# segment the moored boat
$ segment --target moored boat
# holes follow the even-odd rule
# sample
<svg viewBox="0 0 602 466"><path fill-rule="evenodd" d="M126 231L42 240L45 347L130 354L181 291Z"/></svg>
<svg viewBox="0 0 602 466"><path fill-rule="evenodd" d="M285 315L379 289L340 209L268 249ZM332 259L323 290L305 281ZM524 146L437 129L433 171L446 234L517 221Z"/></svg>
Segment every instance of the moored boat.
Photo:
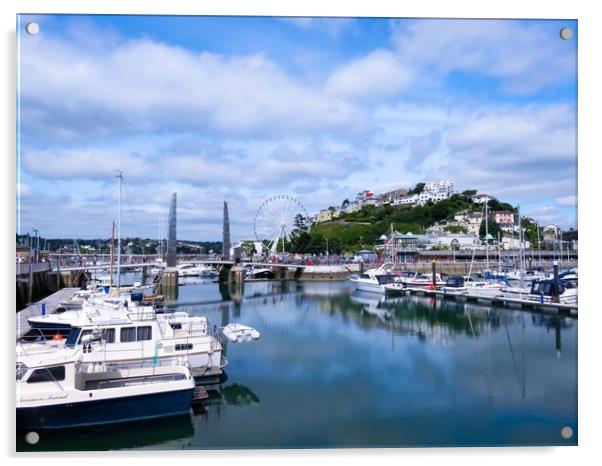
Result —
<svg viewBox="0 0 602 466"><path fill-rule="evenodd" d="M16 367L16 424L18 429L33 430L48 430L77 428L146 420L187 414L190 410L195 382L187 366L175 360L151 365L84 364L76 357L76 353L64 350L50 355L38 355L21 358Z"/></svg>

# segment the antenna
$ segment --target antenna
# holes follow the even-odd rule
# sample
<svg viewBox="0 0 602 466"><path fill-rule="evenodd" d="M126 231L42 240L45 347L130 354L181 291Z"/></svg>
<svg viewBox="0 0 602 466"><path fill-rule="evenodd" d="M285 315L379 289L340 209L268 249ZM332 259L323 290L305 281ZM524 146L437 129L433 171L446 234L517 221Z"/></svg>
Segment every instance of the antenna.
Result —
<svg viewBox="0 0 602 466"><path fill-rule="evenodd" d="M119 180L119 193L118 230L117 260L117 288L120 289L120 267L121 263L120 259L121 253L121 234L122 206L122 194L123 178L123 174L121 170L116 170L116 176Z"/></svg>

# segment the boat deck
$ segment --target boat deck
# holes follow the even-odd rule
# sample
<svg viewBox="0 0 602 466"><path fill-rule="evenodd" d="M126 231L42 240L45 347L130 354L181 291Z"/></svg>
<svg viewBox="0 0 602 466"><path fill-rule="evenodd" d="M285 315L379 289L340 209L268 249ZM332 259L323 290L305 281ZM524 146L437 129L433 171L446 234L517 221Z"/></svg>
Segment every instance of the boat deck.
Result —
<svg viewBox="0 0 602 466"><path fill-rule="evenodd" d="M47 314L52 314L61 302L69 300L79 288L75 287L73 288L64 288L35 303L31 304L22 310L17 312L16 317L16 333L17 337L21 337L31 329L27 321L28 318L41 315L42 303L46 303L46 310Z"/></svg>

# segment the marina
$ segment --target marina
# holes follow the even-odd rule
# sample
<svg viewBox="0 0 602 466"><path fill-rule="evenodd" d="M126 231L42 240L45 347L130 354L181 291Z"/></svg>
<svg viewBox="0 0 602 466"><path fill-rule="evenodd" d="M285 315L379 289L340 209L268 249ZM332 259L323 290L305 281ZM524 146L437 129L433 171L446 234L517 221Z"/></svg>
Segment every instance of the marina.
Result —
<svg viewBox="0 0 602 466"><path fill-rule="evenodd" d="M555 326L555 353L558 358L563 347L561 328L576 329L578 272L570 260L541 262L536 270L526 259L522 240L513 267L503 266L499 243L497 269L489 255L489 241L485 235L485 262L474 261L479 244L473 242L471 261L407 261L394 246L394 231L378 252L365 255L377 263L339 258L333 264L285 253L286 244L295 244L283 226L264 257L243 256L240 245L229 249L229 212L224 204L222 256L205 258L178 257L176 233L176 193L170 202L169 229L166 255L122 265L119 252L115 261L112 237L108 264L95 256L92 265L79 256L80 265L66 264L48 254L47 266L27 269L28 278L16 278L27 285L30 298L34 296L33 287L54 273L57 291L18 312L16 357L17 431L38 431L55 440L42 448L64 447L60 435L83 435L91 429L176 417L193 423L191 448L290 447L341 447L355 445L366 436L366 446L404 446L405 436L399 430L394 440L373 424L386 422L368 411L355 418L366 422L354 427L357 437L335 424L331 435L318 438L296 434L288 445L267 428L264 437L225 435L218 440L204 433L201 442L196 435L200 421L211 419L212 429L220 430L222 404L264 406L262 399L250 386L264 387L275 355L287 355L296 372L285 369L275 386L285 384L278 398L299 397L300 386L317 399L334 389L323 381L344 378L336 384L345 396L341 408L354 411L366 399L382 403L366 393L382 391L380 365L374 362L368 374L344 356L358 352L360 348L333 348L325 339L334 321L344 318L342 347L358 328L346 328L359 310L362 336L357 343L367 352L375 343L373 332L390 334L393 354L396 344L402 347L424 344L437 354L442 346L450 362L467 349L461 328L449 327L449 322L464 323L464 336L475 339L483 332L490 336L502 320L524 405L516 415L533 410L526 398L526 361L521 378L507 322L521 321L525 330L525 318ZM412 445L493 445L503 442L516 445L549 444L543 424L530 430L536 441L495 428L487 435L451 439L449 430L440 432L438 437L411 438ZM256 415L270 418L286 432L298 421L288 415L276 418L268 411ZM389 375L402 383L408 370L390 361ZM468 407L454 403L439 407L440 415ZM398 428L403 428L406 417L391 404L388 416L400 416ZM319 356L327 371L304 359ZM253 361L245 360L255 346L262 348ZM576 425L575 410L565 412L570 425ZM483 405L479 416L490 416L493 406ZM306 320L319 322L319 328L310 333ZM90 444L75 442L72 448L95 449ZM487 202L481 219L488 231ZM371 437L365 429L379 430L380 438ZM122 235L120 225L117 231L118 253ZM324 305L331 310L325 318L321 313ZM299 399L288 398L287 405L296 405ZM420 381L414 378L411 384L417 390ZM18 442L18 449L28 450L26 445ZM277 337L282 330L291 338ZM60 287L77 283L79 287Z"/></svg>
<svg viewBox="0 0 602 466"><path fill-rule="evenodd" d="M354 291L351 282L271 282L247 282L242 299L233 300L215 282L182 285L176 307L224 326L236 319L262 332L260 341L246 345L227 343L224 349L230 362L226 369L228 379L219 384L201 387L201 396L188 413L161 424L161 429L143 422L134 429L96 427L93 437L88 429L42 434L39 445L29 445L18 435L18 450L104 449L116 431L120 438L111 448L157 448L161 449L267 447L273 448L342 447L358 444L376 446L493 445L503 441L513 445L558 444L556 425L570 425L576 433L576 352L577 320L569 315L543 313L534 309L517 309L444 299L440 293L391 297ZM528 424L530 434L525 437L523 426ZM565 444L576 444L576 435Z"/></svg>
<svg viewBox="0 0 602 466"><path fill-rule="evenodd" d="M579 290L579 239L577 211L577 21L572 19L462 19L366 16L358 17L81 14L17 14L15 309L15 423L17 452L63 451L576 446L587 438L578 418L578 331L580 303L587 321L593 312Z"/></svg>

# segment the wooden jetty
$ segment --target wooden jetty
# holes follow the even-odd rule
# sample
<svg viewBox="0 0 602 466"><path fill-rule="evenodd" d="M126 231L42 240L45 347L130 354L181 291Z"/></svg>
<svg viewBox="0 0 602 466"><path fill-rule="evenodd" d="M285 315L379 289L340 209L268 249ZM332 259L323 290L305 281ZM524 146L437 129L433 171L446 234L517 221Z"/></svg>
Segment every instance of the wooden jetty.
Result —
<svg viewBox="0 0 602 466"><path fill-rule="evenodd" d="M46 304L46 313L49 314L54 313L60 303L71 298L80 288L73 287L71 288L64 288L35 303L31 304L17 313L16 320L16 331L17 337L21 337L31 329L27 321L28 318L41 315L42 311L42 303Z"/></svg>

